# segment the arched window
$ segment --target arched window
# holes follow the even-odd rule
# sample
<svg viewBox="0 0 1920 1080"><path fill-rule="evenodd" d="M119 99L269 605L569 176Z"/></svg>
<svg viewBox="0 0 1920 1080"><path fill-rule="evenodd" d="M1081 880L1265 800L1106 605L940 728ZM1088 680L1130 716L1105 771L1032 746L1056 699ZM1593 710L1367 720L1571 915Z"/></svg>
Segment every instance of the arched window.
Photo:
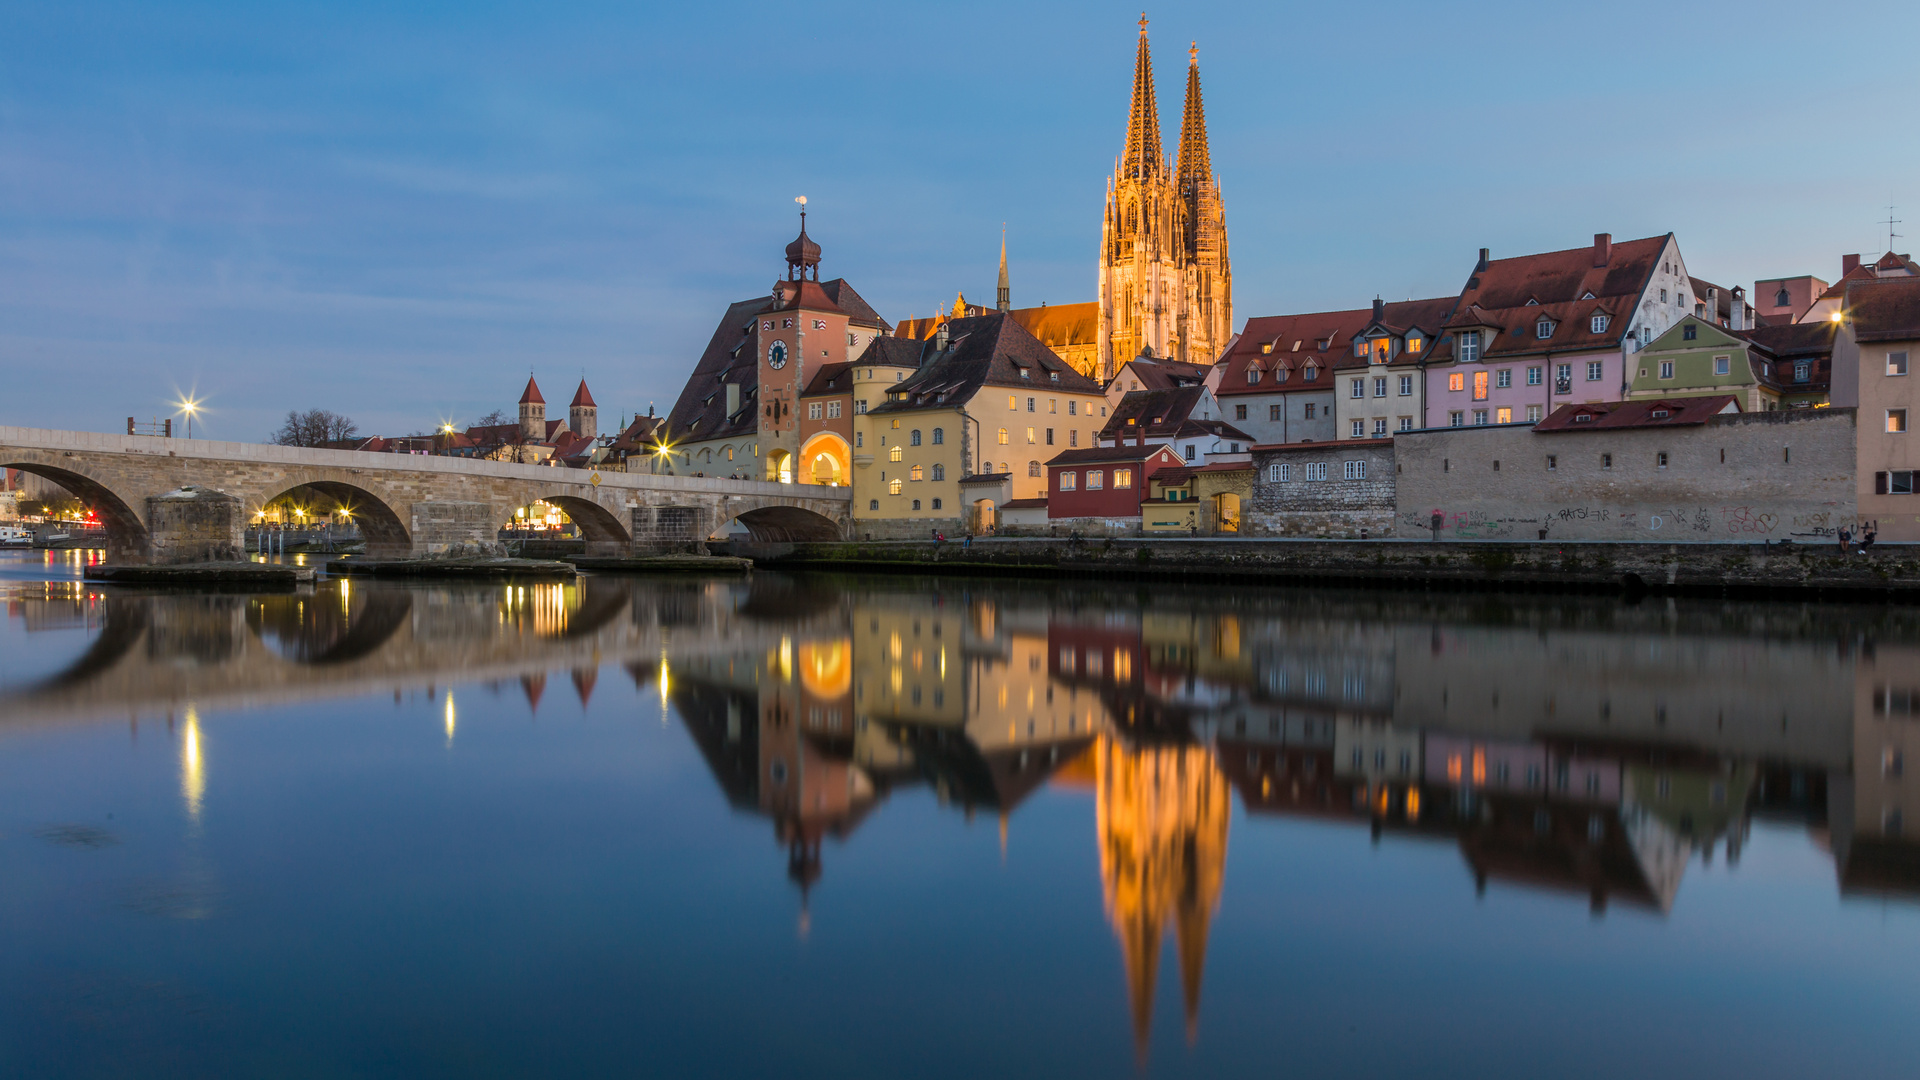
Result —
<svg viewBox="0 0 1920 1080"><path fill-rule="evenodd" d="M910 445L918 446L922 444L922 435L920 429L913 429L910 433Z"/></svg>
<svg viewBox="0 0 1920 1080"><path fill-rule="evenodd" d="M1042 477L1042 467L1040 462L1036 460L1030 460L1028 468L1028 477Z"/></svg>
<svg viewBox="0 0 1920 1080"><path fill-rule="evenodd" d="M936 463L931 468L931 479L934 481L944 481L945 478L944 465Z"/></svg>
<svg viewBox="0 0 1920 1080"><path fill-rule="evenodd" d="M1003 427L998 430L998 445L1009 445L1009 430Z"/></svg>
<svg viewBox="0 0 1920 1080"><path fill-rule="evenodd" d="M896 445L890 448L889 457L889 461L900 462L903 458L903 450L901 446Z"/></svg>
<svg viewBox="0 0 1920 1080"><path fill-rule="evenodd" d="M1791 303L1791 297L1789 291L1783 287L1777 291L1775 298L1775 306L1780 307L1788 307Z"/></svg>
<svg viewBox="0 0 1920 1080"><path fill-rule="evenodd" d="M1279 483L1281 480L1281 465L1278 463L1270 463L1268 473L1269 473L1268 480L1272 483Z"/></svg>
<svg viewBox="0 0 1920 1080"><path fill-rule="evenodd" d="M725 446L725 454L726 460L730 461L734 460L734 449L731 445Z"/></svg>
<svg viewBox="0 0 1920 1080"><path fill-rule="evenodd" d="M869 504L870 511L877 511L879 508L879 504L877 499L870 499Z"/></svg>
<svg viewBox="0 0 1920 1080"><path fill-rule="evenodd" d="M1006 474L1010 474L1011 468L1011 462L1001 462L999 468L999 472L1004 475Z"/></svg>
<svg viewBox="0 0 1920 1080"><path fill-rule="evenodd" d="M944 428L936 428L932 430L932 445L942 445L944 442Z"/></svg>
<svg viewBox="0 0 1920 1080"><path fill-rule="evenodd" d="M898 495L902 493L903 485L903 481L896 477L889 481L889 493L893 495Z"/></svg>
<svg viewBox="0 0 1920 1080"><path fill-rule="evenodd" d="M983 461L980 470L980 474L990 474L994 471L992 463L989 461Z"/></svg>
<svg viewBox="0 0 1920 1080"><path fill-rule="evenodd" d="M918 512L921 508L921 501L917 499L912 501L912 509Z"/></svg>
<svg viewBox="0 0 1920 1080"><path fill-rule="evenodd" d="M942 499L936 498L931 501L931 508L934 510L941 510L943 507ZM938 700L939 691L936 691L936 700Z"/></svg>
<svg viewBox="0 0 1920 1080"><path fill-rule="evenodd" d="M911 466L910 475L911 480L917 482L923 480L923 471L920 465Z"/></svg>

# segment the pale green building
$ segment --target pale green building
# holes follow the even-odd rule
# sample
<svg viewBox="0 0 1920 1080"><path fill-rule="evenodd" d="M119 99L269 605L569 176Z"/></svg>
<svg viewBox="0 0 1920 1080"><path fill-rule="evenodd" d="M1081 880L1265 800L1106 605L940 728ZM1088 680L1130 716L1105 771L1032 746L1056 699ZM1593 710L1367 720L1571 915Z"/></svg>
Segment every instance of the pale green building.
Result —
<svg viewBox="0 0 1920 1080"><path fill-rule="evenodd" d="M1631 358L1628 399L1684 397L1733 394L1744 412L1825 406L1829 401L1832 347L1838 325L1830 322L1790 324L1733 330L1690 314Z"/></svg>

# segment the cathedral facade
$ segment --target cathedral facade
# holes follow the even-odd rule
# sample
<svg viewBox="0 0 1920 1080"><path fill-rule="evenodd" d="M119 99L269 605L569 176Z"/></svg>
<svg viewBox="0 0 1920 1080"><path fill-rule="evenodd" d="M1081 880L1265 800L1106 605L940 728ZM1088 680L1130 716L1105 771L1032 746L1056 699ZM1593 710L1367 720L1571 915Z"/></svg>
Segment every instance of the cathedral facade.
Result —
<svg viewBox="0 0 1920 1080"><path fill-rule="evenodd" d="M1141 17L1125 150L1107 186L1099 265L1097 345L1101 379L1109 379L1129 360L1140 354L1210 365L1221 356L1232 334L1231 272L1223 205L1217 178L1211 168L1196 49L1191 51L1177 162L1169 163L1162 143L1145 18Z"/></svg>

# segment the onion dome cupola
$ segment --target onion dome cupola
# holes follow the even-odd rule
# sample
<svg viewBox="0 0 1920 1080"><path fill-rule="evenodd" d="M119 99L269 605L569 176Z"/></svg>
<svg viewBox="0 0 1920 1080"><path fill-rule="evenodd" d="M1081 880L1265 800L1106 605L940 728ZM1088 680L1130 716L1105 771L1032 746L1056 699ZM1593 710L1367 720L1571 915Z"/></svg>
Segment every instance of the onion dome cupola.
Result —
<svg viewBox="0 0 1920 1080"><path fill-rule="evenodd" d="M785 257L789 268L788 275L789 280L806 280L811 269L813 280L818 280L818 265L821 255L821 247L807 235L805 227L805 199L801 196L801 227L799 235L785 248Z"/></svg>

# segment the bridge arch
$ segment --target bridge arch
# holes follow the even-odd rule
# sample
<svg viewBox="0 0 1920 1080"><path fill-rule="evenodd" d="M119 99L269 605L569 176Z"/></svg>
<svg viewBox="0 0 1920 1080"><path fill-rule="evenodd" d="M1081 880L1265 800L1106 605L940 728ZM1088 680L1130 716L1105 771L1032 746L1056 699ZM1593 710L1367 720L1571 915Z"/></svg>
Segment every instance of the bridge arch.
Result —
<svg viewBox="0 0 1920 1080"><path fill-rule="evenodd" d="M631 533L615 514L592 499L569 495L546 495L539 500L559 508L578 527L585 542L587 555L615 557L626 554L631 542Z"/></svg>
<svg viewBox="0 0 1920 1080"><path fill-rule="evenodd" d="M406 557L412 553L413 544L409 529L396 510L382 497L364 487L337 480L322 478L309 478L282 485L281 490L264 498L252 510L256 512L285 497L307 491L324 496L349 514L359 526L368 557Z"/></svg>
<svg viewBox="0 0 1920 1080"><path fill-rule="evenodd" d="M77 498L93 512L107 530L108 562L121 563L145 562L151 550L149 531L140 511L134 504L103 481L67 466L54 464L35 454L0 459L0 467L29 473L54 482Z"/></svg>
<svg viewBox="0 0 1920 1080"><path fill-rule="evenodd" d="M747 529L756 542L810 542L838 540L842 538L843 528L839 521L806 507L782 504L772 504L736 511L727 521L721 522L713 538L724 539L727 534L727 526L736 521Z"/></svg>

